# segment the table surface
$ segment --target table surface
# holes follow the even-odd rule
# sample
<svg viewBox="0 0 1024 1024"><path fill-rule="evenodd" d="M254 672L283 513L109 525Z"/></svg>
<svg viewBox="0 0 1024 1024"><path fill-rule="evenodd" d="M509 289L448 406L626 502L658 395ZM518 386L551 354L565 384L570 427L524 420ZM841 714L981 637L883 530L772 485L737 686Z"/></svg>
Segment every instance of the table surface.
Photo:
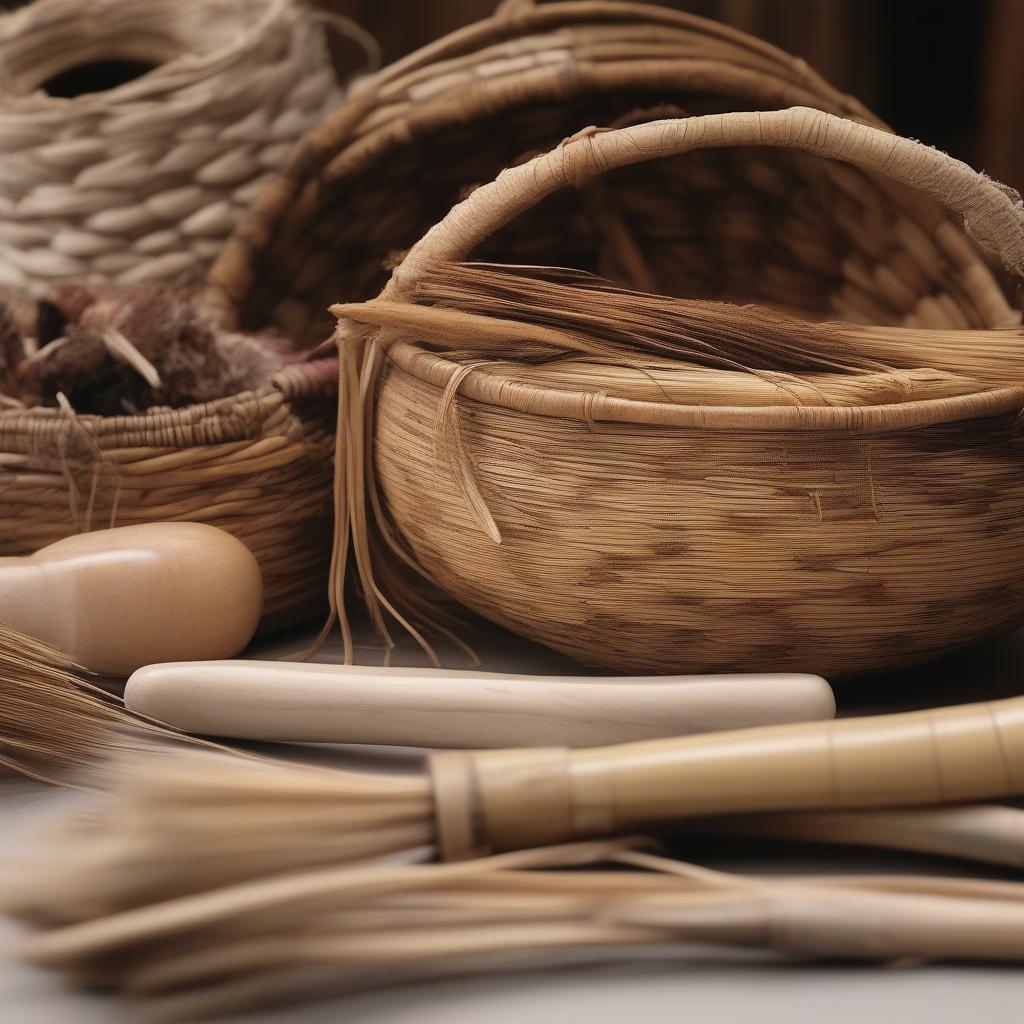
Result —
<svg viewBox="0 0 1024 1024"><path fill-rule="evenodd" d="M756 1020L760 1024L828 1021L834 1024L926 1019L932 1024L973 1019L987 1023L1021 1020L1024 986L1019 971L995 966L879 966L767 963L748 956L696 953L690 958L671 962L593 966L410 985L231 1020L280 1024L324 1024L342 1019L360 1024L561 1024L616 1024L634 1017L665 1021L684 1015L694 1021ZM912 671L837 685L840 714L859 714L1008 696L1023 693L1024 635L1024 630ZM60 979L4 956L0 961L0 1023L5 1024L138 1024L137 1015L105 996L80 993L64 986ZM909 871L952 874L983 874L964 864L874 852L767 846L750 843L705 852L704 864L736 871ZM81 799L71 792L18 784L0 787L0 858L24 849L38 830ZM486 670L578 674L584 670L566 659L490 627L482 627L476 643ZM301 647L307 634L298 633L252 647L251 657L273 657ZM17 928L0 918L0 948L16 948ZM419 664L419 653L403 643L394 661L401 664ZM362 664L380 663L380 651L364 644L357 657ZM337 660L337 648L328 648L317 660ZM343 762L347 752L340 747L336 756Z"/></svg>

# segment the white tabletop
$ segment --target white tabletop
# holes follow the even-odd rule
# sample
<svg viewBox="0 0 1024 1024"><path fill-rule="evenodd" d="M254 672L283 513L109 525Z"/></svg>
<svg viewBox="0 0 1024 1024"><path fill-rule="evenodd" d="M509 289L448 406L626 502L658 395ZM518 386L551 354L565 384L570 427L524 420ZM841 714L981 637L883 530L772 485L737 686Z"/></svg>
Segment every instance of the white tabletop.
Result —
<svg viewBox="0 0 1024 1024"><path fill-rule="evenodd" d="M231 1020L261 1021L265 1024L335 1024L340 1020L361 1024L615 1024L632 1020L718 1022L866 1024L926 1020L933 1024L971 1020L987 1023L1021 1020L1024 988L1020 971L992 966L899 967L769 964L747 955L701 955L683 961L578 968L412 985ZM955 654L926 669L837 686L841 713L861 713L1003 696L1024 692L1024 631L976 649ZM107 997L68 990L60 979L5 957L0 963L0 1024L140 1024L136 1015ZM853 851L766 847L752 844L705 851L705 863L730 870L793 871L925 871L933 873L981 874L962 864ZM80 799L73 793L20 784L0 787L0 857L24 848L37 828ZM491 671L583 672L564 658L494 629L486 629L476 644ZM301 645L304 634L253 647L251 657L271 657ZM0 918L0 945L14 944L18 929ZM403 644L397 662L418 664L419 654ZM379 652L364 646L359 661L379 664ZM317 660L329 660L337 654L332 648Z"/></svg>

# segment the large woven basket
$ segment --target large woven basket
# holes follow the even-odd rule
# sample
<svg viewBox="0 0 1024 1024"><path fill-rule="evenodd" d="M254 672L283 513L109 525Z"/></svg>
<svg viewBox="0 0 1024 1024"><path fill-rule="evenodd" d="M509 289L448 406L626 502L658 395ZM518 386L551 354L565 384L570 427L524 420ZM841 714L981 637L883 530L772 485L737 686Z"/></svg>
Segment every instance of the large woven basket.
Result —
<svg viewBox="0 0 1024 1024"><path fill-rule="evenodd" d="M795 109L667 120L610 132L587 132L474 192L411 250L377 301L340 307L347 445L339 454L339 550L350 537L371 606L391 609L418 631L440 622L410 581L417 571L464 605L509 628L587 662L635 672L790 669L845 675L911 664L1018 623L1024 616L1024 470L1016 420L1024 401L1020 323L971 241L942 207L946 204L1019 275L1024 268L1021 200L935 150L819 111ZM710 366L649 356L641 367L587 356L582 340L599 307L577 298L576 340L562 345L544 333L564 323L559 308L534 308L509 287L478 302L430 284L433 277L525 226L569 241L546 254L551 265L580 256L573 220L596 186L629 230L596 243L582 266L687 295L776 304L811 320L780 318L762 355L817 346L818 360L875 360L876 369L777 373L713 367L726 350L709 347ZM734 324L733 350L770 315L723 305L709 308ZM623 323L656 300L638 293L613 293ZM841 314L852 323L813 326L821 314ZM372 400L364 411L359 393L370 384Z"/></svg>
<svg viewBox="0 0 1024 1024"><path fill-rule="evenodd" d="M341 99L319 20L304 3L285 0L37 0L31 6L0 16L0 284L16 285L91 274L127 283L201 276L261 184L280 167L293 142ZM42 88L58 76L112 61L131 62L149 72L110 88L63 98Z"/></svg>
<svg viewBox="0 0 1024 1024"><path fill-rule="evenodd" d="M470 188L490 180L501 170L591 124L606 126L670 105L688 113L809 105L878 125L861 105L833 89L801 61L724 25L660 7L622 2L568 2L539 5L519 0L503 4L493 17L449 35L362 81L356 95L305 137L280 175L263 191L211 270L208 300L227 321L255 328L273 324L289 335L315 344L329 336L333 324L324 311L332 301L371 298L387 280L387 259L409 247ZM519 258L528 262L548 244L535 231L517 236ZM512 239L505 238L502 252L511 253Z"/></svg>

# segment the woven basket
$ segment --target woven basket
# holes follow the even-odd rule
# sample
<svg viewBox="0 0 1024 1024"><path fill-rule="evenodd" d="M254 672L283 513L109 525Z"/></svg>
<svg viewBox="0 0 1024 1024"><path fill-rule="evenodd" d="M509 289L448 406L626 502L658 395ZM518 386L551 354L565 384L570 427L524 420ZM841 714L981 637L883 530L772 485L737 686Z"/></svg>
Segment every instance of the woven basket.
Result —
<svg viewBox="0 0 1024 1024"><path fill-rule="evenodd" d="M260 389L210 403L130 417L76 416L51 408L0 413L0 555L22 555L76 532L157 521L200 521L226 529L246 543L257 557L264 575L264 630L283 626L316 612L321 607L329 557L331 528L330 485L334 442L333 423L337 375L336 362L332 359L288 366Z"/></svg>
<svg viewBox="0 0 1024 1024"><path fill-rule="evenodd" d="M407 583L415 569L466 606L509 628L589 663L635 672L792 669L839 675L905 666L1011 626L1024 619L1024 481L1016 417L1024 403L1024 345L1013 313L971 241L942 209L947 203L1018 276L1024 268L1021 201L937 150L817 111L795 109L663 121L611 132L587 132L477 190L414 247L377 301L340 307L347 446L339 454L340 551L350 536L371 607L390 608L417 630L432 622L430 605ZM579 254L567 222L596 185L630 227L608 258L600 237L585 266L627 267L681 293L769 301L810 316L832 309L865 326L782 319L765 342L769 355L807 337L821 358L876 360L881 368L870 371L753 373L650 357L639 369L571 352L527 358L563 313L506 296L500 309L425 291L434 276L527 223L570 242L548 253L552 265ZM769 315L703 304L736 323L737 345ZM689 270L675 250L692 244L696 216L707 257ZM639 293L620 295L622 320L656 300ZM364 412L358 395L377 376L376 400ZM586 297L574 301L581 333L592 309Z"/></svg>
<svg viewBox="0 0 1024 1024"><path fill-rule="evenodd" d="M282 164L291 144L341 99L320 23L304 5L293 0L40 0L0 19L0 284L19 285L90 274L121 282L168 280L203 273L259 187ZM58 74L107 61L129 61L154 70L110 89L63 98L46 93L41 87Z"/></svg>
<svg viewBox="0 0 1024 1024"><path fill-rule="evenodd" d="M211 270L208 301L227 322L255 328L273 324L291 336L316 344L329 336L333 325L325 310L332 301L372 298L386 282L388 257L409 247L471 187L490 180L502 169L590 124L606 126L668 104L690 113L809 105L878 125L861 105L831 88L801 61L721 24L652 5L585 1L534 5L528 2L504 3L493 17L449 35L362 81L356 95L307 135L277 179L263 191ZM518 236L520 259L528 263L545 245L533 233ZM512 240L504 239L503 253L510 253Z"/></svg>

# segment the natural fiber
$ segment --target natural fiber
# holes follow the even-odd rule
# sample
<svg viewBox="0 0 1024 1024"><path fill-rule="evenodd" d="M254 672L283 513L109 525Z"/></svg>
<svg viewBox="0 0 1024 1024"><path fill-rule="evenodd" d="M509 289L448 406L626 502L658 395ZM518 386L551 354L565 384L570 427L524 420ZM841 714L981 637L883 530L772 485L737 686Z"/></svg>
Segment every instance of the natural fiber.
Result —
<svg viewBox="0 0 1024 1024"><path fill-rule="evenodd" d="M179 408L244 392L262 385L282 368L289 353L281 339L225 332L196 306L187 293L168 288L101 286L91 284L57 284L36 300L23 293L0 295L0 318L6 326L0 373L0 390L8 404L28 407L69 405L77 414L130 415L156 407Z"/></svg>
<svg viewBox="0 0 1024 1024"><path fill-rule="evenodd" d="M295 0L41 0L0 17L0 135L4 143L0 166L0 284L17 285L92 274L123 282L163 281L200 276L259 188L283 163L291 144L341 99L320 23L307 6ZM107 89L66 97L46 92L46 83L77 68L100 70L109 61L133 62L145 74Z"/></svg>
<svg viewBox="0 0 1024 1024"><path fill-rule="evenodd" d="M966 805L938 808L755 815L706 820L696 824L697 835L729 836L747 840L752 837L785 842L797 841L906 851L1024 869L1024 808L1004 805Z"/></svg>
<svg viewBox="0 0 1024 1024"><path fill-rule="evenodd" d="M1009 882L893 876L798 876L782 878L728 875L643 852L635 840L619 843L590 843L443 866L390 864L322 870L267 879L51 931L30 940L26 954L32 962L67 972L80 983L121 991L141 1011L161 1019L190 1020L416 980L594 962L687 958L695 943L814 958L825 955L862 961L927 960L1021 960L1024 943L1024 886ZM550 870L562 866L591 868L569 872Z"/></svg>
<svg viewBox="0 0 1024 1024"><path fill-rule="evenodd" d="M1015 625L1024 617L1024 499L1015 419L1024 402L1019 323L986 265L936 200L951 207L1018 274L1024 267L1024 215L1018 198L935 150L819 111L797 109L662 121L611 132L585 132L474 192L410 251L377 301L339 305L345 448L339 448L337 546L332 600L340 610L349 548L374 621L385 637L394 618L423 641L452 627L431 585L496 622L582 660L626 671L794 670L836 675L904 666ZM611 272L620 286L565 271L464 264L482 250L497 252L521 224L545 224L546 238L569 237L569 252L552 241L543 263ZM606 208L635 212L580 253L571 210L596 184ZM735 182L724 191L687 198L707 177ZM695 214L705 223L693 243Z"/></svg>
<svg viewBox="0 0 1024 1024"><path fill-rule="evenodd" d="M494 16L444 37L362 81L357 93L304 138L276 180L261 193L217 260L208 279L207 299L228 322L251 329L274 325L288 336L315 344L330 336L330 321L323 313L331 302L369 299L385 283L387 261L416 242L464 193L535 152L544 151L588 125L609 125L687 113L778 108L802 103L880 125L859 103L830 87L802 61L729 27L684 13L644 4L585 0L581 2L503 5ZM611 208L592 193L570 222L535 218L501 240L501 256L521 262L547 262L553 245L591 249L595 234L617 233L621 221L661 217L657 193L649 193L632 208ZM679 243L676 260L697 268L708 263L706 246L695 231ZM856 199L840 194L839 216L856 232L864 229ZM733 192L734 249L753 230L744 224L746 204ZM819 258L820 243L812 232L793 239L811 261ZM768 192L794 184L766 177L752 164L749 176ZM730 180L706 176L698 185L715 193L730 189ZM845 253L833 247L826 267L842 261ZM859 292L843 299L856 306ZM691 213L699 221L699 203Z"/></svg>
<svg viewBox="0 0 1024 1024"><path fill-rule="evenodd" d="M421 863L431 854L430 793L422 777L398 778L237 761L223 763L214 755L184 753L125 764L113 803L94 818L77 822L20 869L9 868L3 901L6 910L42 928L25 951L32 962L69 973L79 983L119 990L160 1018L188 1019L421 978L572 962L581 956L605 959L685 955L685 945L699 942L816 957L1019 960L1024 949L1024 889L1018 884L959 879L874 876L759 878L723 874L645 853L648 842L635 839L579 843L441 865ZM550 871L606 864L639 871Z"/></svg>
<svg viewBox="0 0 1024 1024"><path fill-rule="evenodd" d="M434 753L426 770L403 776L236 759L194 750L125 758L108 772L108 799L91 817L70 822L58 841L32 857L35 881L19 883L11 899L21 912L54 924L73 924L241 882L395 856L416 861L462 857L685 823L700 834L772 834L772 820L779 821L779 833L820 842L851 841L1013 864L1024 854L1019 812L942 805L1024 795L1021 699L853 721L769 727L579 750L531 748L515 750ZM720 818L758 811L759 818ZM815 814L777 814L798 809Z"/></svg>
<svg viewBox="0 0 1024 1024"><path fill-rule="evenodd" d="M154 747L156 741L172 739L200 743L126 709L122 701L99 686L95 678L51 646L0 625L0 779L8 773L17 773L40 781L71 785L112 756Z"/></svg>

